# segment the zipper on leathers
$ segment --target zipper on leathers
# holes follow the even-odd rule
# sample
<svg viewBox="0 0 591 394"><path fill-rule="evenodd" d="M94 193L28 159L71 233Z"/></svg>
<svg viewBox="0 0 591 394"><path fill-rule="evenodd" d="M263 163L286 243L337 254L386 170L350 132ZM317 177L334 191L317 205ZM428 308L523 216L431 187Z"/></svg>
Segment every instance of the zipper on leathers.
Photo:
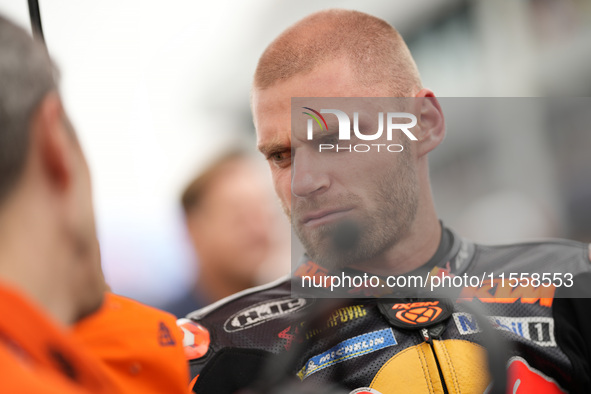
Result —
<svg viewBox="0 0 591 394"><path fill-rule="evenodd" d="M440 379L444 394L449 394L446 384L441 366L436 353L432 339L434 337L439 337L438 333L440 333L444 330L437 329L440 327L437 326L433 327L436 330L431 330L431 333L428 328L421 329L421 333L425 341L429 344L436 363Z"/></svg>

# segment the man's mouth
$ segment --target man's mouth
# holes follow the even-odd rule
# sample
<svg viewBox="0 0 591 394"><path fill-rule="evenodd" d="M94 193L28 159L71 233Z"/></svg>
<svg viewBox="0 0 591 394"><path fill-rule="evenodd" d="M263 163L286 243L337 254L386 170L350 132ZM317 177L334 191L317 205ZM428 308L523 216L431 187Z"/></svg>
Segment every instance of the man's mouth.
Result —
<svg viewBox="0 0 591 394"><path fill-rule="evenodd" d="M316 227L322 225L328 224L339 220L347 216L354 208L348 207L346 208L335 208L313 211L306 213L301 221L301 223L307 227Z"/></svg>

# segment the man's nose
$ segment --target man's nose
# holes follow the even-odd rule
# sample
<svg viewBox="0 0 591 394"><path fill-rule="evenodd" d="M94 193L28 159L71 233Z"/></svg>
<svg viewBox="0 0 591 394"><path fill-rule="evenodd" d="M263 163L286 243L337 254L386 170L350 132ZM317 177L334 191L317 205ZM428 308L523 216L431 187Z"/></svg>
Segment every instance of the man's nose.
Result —
<svg viewBox="0 0 591 394"><path fill-rule="evenodd" d="M292 166L292 174L291 191L293 196L300 197L308 197L316 193L320 193L329 187L330 181L326 166L321 163L315 155L301 150L293 159Z"/></svg>

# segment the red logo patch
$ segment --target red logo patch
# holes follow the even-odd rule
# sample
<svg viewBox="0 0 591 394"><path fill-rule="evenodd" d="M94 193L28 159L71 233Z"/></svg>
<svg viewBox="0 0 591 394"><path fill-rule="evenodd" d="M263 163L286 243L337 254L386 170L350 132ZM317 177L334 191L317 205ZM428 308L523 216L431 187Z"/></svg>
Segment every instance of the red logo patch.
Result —
<svg viewBox="0 0 591 394"><path fill-rule="evenodd" d="M210 334L208 330L200 324L185 318L177 319L177 325L180 327L184 334L183 343L185 354L188 360L199 358L204 356L208 351L210 343Z"/></svg>
<svg viewBox="0 0 591 394"><path fill-rule="evenodd" d="M507 370L507 393L513 394L530 393L559 394L563 394L565 393L556 382L539 371L529 366L529 364L523 359L519 357L514 357L509 362Z"/></svg>

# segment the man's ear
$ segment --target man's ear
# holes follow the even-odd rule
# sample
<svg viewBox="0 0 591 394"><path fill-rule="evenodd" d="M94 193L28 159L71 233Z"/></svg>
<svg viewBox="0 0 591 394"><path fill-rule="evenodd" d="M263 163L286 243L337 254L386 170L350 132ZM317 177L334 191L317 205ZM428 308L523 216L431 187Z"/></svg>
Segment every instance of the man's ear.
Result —
<svg viewBox="0 0 591 394"><path fill-rule="evenodd" d="M445 135L445 127L444 116L439 103L433 92L428 89L422 89L417 93L416 98L415 109L420 127L419 143L417 149L418 156L422 156L428 153L441 143Z"/></svg>
<svg viewBox="0 0 591 394"><path fill-rule="evenodd" d="M72 140L67 131L64 125L64 119L65 115L62 103L57 93L53 92L46 95L38 106L32 119L31 130L31 134L32 150L36 150L39 158L43 174L50 185L59 191L63 191L69 187L72 181L74 167L74 158L72 154Z"/></svg>

